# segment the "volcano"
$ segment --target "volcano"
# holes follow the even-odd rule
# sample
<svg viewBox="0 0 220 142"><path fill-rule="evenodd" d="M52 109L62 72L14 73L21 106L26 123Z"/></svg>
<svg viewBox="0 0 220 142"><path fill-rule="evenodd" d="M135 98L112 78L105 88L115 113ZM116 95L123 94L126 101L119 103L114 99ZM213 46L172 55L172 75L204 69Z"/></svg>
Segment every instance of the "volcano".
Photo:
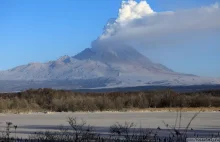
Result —
<svg viewBox="0 0 220 142"><path fill-rule="evenodd" d="M92 88L124 87L139 86L165 86L198 85L220 84L219 79L201 77L194 75L179 73L175 72L163 65L153 62L149 59L130 46L120 44L111 44L104 47L102 45L98 45L88 48L76 55L71 57L69 56L65 56L61 57L57 60L44 63L31 63L0 72L0 91L15 91L33 88L44 88L48 87L58 89L69 89Z"/></svg>

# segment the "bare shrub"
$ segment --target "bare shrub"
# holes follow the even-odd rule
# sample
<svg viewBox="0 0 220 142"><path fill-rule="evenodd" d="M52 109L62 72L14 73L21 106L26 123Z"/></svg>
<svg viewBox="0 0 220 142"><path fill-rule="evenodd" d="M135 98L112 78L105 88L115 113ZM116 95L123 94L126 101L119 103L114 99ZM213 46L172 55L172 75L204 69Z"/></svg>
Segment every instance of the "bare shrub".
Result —
<svg viewBox="0 0 220 142"><path fill-rule="evenodd" d="M151 132L153 131L149 131L145 129L139 128L135 128L135 124L131 122L125 122L123 125L119 123L117 123L111 126L110 129L111 137L112 137L116 140L123 140L129 142L136 141L140 142L149 141L154 139L156 138L152 137Z"/></svg>
<svg viewBox="0 0 220 142"><path fill-rule="evenodd" d="M168 130L170 133L171 136L173 136L169 138L173 141L180 142L185 142L187 137L187 133L189 130L189 128L193 120L198 116L201 111L200 109L200 111L195 113L190 120L187 125L188 126L185 126L184 130L181 131L182 119L182 110L181 107L178 111L177 109L177 113L174 126L173 126L169 124L167 124L164 120L163 122L165 126Z"/></svg>
<svg viewBox="0 0 220 142"><path fill-rule="evenodd" d="M176 93L169 89L168 90L156 91L134 92L120 92L98 93L83 93L67 91L47 89L41 89L33 90L33 89L22 92L16 93L10 93L0 94L0 112L13 111L23 112L26 111L38 111L40 110L61 112L62 111L107 111L111 110L120 111L132 109L158 108L187 107L220 107L220 91L216 90L211 91L207 91L186 93Z"/></svg>
<svg viewBox="0 0 220 142"><path fill-rule="evenodd" d="M94 140L98 139L98 136L94 131L93 127L89 125L86 125L86 122L83 120L79 120L76 118L70 117L69 116L68 121L70 128L65 128L64 126L60 126L59 129L59 131L55 132L46 131L44 132L40 132L30 135L30 138L33 139L37 139L43 141L43 140L54 141L68 141L81 142L85 142L90 140Z"/></svg>

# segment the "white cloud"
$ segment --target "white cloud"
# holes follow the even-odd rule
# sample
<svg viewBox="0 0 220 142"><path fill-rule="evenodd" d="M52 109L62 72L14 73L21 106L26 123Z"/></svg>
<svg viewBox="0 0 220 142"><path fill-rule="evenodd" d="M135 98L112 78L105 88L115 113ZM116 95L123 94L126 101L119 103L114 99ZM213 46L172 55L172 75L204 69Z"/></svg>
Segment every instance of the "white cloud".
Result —
<svg viewBox="0 0 220 142"><path fill-rule="evenodd" d="M142 18L142 17L147 15L150 14L154 13L154 12L146 1L142 1L139 3L135 2L137 1L130 0L128 1L123 1L120 9L119 10L118 18L116 20L117 23L124 24L129 21Z"/></svg>
<svg viewBox="0 0 220 142"><path fill-rule="evenodd" d="M100 36L100 39L103 39L113 34L117 31L119 27L123 27L127 25L128 23L133 21L137 19L142 19L144 16L149 15L154 13L154 12L146 1L140 1L138 4L136 1L132 0L127 0L129 1L122 1L121 8L120 7L118 14L118 16L113 22L111 18L110 20L105 27L104 32L102 36Z"/></svg>
<svg viewBox="0 0 220 142"><path fill-rule="evenodd" d="M219 3L216 2L213 6L213 8L219 8Z"/></svg>
<svg viewBox="0 0 220 142"><path fill-rule="evenodd" d="M126 1L122 2L121 9L120 7L118 16L116 20L112 21L106 26L104 31L97 41L102 42L140 42L146 44L157 42L163 43L164 42L172 42L172 37L176 37L184 35L186 37L192 36L194 34L200 34L204 35L208 32L212 31L220 30L220 9L218 3L210 6L192 9L188 9L179 11L154 12L146 1L137 2L133 0Z"/></svg>

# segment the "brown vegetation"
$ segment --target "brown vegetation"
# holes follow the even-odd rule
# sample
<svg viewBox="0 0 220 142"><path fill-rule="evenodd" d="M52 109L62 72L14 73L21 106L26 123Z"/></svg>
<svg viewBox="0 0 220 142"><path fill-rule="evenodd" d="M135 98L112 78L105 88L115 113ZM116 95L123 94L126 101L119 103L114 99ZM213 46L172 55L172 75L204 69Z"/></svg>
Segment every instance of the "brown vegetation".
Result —
<svg viewBox="0 0 220 142"><path fill-rule="evenodd" d="M52 111L56 112L67 111L113 111L138 110L144 110L148 109L153 111L154 110L159 110L163 108L166 108L172 111L172 109L179 107L186 108L190 110L192 108L209 108L215 110L219 110L215 108L220 107L220 91L207 91L192 93L177 93L171 90L154 91L136 92L120 92L98 93L83 93L68 91L57 90L47 89L39 89L37 90L28 90L23 92L15 93L8 93L0 94L0 112L17 112L44 111Z"/></svg>

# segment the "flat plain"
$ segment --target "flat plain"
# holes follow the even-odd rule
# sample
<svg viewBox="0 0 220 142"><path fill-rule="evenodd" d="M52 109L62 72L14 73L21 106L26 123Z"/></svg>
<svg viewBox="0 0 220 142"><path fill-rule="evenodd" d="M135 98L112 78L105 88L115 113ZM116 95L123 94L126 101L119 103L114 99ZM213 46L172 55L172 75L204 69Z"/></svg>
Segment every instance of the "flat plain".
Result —
<svg viewBox="0 0 220 142"><path fill-rule="evenodd" d="M68 123L67 121L68 117L75 117L78 119L82 119L86 121L88 125L94 126L96 132L102 133L104 135L109 133L109 127L114 124L118 122L118 123L123 124L126 122L133 122L137 128L144 128L158 132L159 135L164 136L169 135L169 132L164 123L164 122L170 126L174 126L176 120L177 112L77 112L73 113L69 112L63 112L59 113L52 113L46 114L42 113L20 114L0 114L0 129L4 130L6 122L12 122L13 124L18 126L17 133L17 137L27 137L31 134L35 132L48 130L51 131L58 130L60 125L68 127ZM220 130L220 112L201 112L192 122L189 128L189 134L192 135L197 134L200 136L204 135L208 136L212 134L217 135ZM180 129L185 129L190 120L196 112L182 112L181 125ZM176 126L179 127L179 121ZM12 136L14 130L12 128ZM156 129L159 127L161 130Z"/></svg>

